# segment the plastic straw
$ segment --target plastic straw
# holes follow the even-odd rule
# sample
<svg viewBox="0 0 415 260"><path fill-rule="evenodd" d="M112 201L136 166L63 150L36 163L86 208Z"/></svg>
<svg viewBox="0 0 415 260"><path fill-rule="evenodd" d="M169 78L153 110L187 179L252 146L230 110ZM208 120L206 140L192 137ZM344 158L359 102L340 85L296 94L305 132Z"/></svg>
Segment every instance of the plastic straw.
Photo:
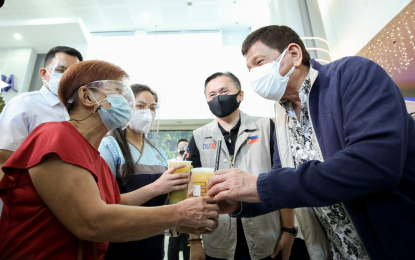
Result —
<svg viewBox="0 0 415 260"><path fill-rule="evenodd" d="M220 155L221 150L222 140L218 140L217 142L216 153L215 163L214 172L216 172L217 171L219 167Z"/></svg>

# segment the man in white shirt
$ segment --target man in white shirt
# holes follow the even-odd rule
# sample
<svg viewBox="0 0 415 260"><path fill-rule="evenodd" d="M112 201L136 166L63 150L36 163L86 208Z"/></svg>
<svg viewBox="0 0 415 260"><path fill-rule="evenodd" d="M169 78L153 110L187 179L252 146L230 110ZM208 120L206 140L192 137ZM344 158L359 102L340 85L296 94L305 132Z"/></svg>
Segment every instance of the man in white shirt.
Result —
<svg viewBox="0 0 415 260"><path fill-rule="evenodd" d="M42 88L38 91L29 92L23 93L11 99L6 105L0 115L0 181L3 176L2 166L25 139L39 124L52 121L64 121L69 119L69 115L57 96L57 89L59 80L62 74L71 66L83 60L81 53L75 49L63 46L58 46L51 49L46 55L44 68L41 68L39 72L43 82Z"/></svg>

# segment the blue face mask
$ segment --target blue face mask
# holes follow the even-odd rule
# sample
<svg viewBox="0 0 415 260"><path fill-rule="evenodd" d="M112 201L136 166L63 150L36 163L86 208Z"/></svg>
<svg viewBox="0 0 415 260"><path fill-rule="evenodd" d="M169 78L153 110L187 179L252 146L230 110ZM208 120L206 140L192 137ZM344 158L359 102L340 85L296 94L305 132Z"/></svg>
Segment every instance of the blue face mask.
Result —
<svg viewBox="0 0 415 260"><path fill-rule="evenodd" d="M117 128L121 127L125 128L128 124L131 119L132 115L129 105L126 99L122 95L116 94L112 94L108 95L106 99L100 101L96 101L92 94L91 94L96 102L96 104L100 106L99 112L101 119L108 131L111 131ZM107 109L98 104L106 100L106 101L111 104L111 108Z"/></svg>

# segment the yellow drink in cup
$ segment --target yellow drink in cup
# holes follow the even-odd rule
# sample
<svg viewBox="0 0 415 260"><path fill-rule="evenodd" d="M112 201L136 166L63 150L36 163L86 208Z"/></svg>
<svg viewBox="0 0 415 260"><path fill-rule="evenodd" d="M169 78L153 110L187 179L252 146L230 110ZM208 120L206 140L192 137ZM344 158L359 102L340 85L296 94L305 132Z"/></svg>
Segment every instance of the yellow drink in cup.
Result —
<svg viewBox="0 0 415 260"><path fill-rule="evenodd" d="M192 169L192 174L193 192L193 196L206 196L207 194L207 183L210 178L214 173L214 169L212 168L196 168Z"/></svg>
<svg viewBox="0 0 415 260"><path fill-rule="evenodd" d="M172 160L168 160L168 167L169 169L175 166L180 165L186 165L186 167L178 169L171 174L180 173L190 173L191 169L191 161L178 161L174 159ZM169 193L169 204L175 204L187 198L187 188L184 189L172 192Z"/></svg>

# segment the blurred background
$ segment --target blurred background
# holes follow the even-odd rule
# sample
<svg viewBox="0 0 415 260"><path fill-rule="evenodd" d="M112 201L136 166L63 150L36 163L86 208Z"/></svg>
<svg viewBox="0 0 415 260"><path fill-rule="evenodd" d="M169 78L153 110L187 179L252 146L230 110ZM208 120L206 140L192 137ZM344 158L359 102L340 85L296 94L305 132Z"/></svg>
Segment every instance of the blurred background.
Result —
<svg viewBox="0 0 415 260"><path fill-rule="evenodd" d="M230 71L240 79L246 97L240 107L247 114L274 118L273 102L261 98L251 89L244 58L241 54L241 44L249 33L261 27L273 24L290 26L302 37L312 57L324 64L346 56L358 55L371 59L383 67L399 87L406 98L415 98L415 41L414 37L415 27L415 2L407 0L186 0L6 0L0 11L0 69L1 79L0 110L12 98L20 93L39 90L42 84L38 71L42 68L47 51L54 46L64 45L76 48L83 54L85 60L94 59L104 60L117 64L129 73L131 82L145 84L157 91L159 98L157 145L166 151L169 158L175 158L178 139L190 139L193 130L211 121L214 117L209 110L204 94L204 80L217 71Z"/></svg>
<svg viewBox="0 0 415 260"><path fill-rule="evenodd" d="M8 86L2 89L1 104L20 93L40 89L42 84L38 72L43 65L46 52L56 45L66 45L78 49L86 59L101 59L117 64L128 72L132 83L147 84L159 93L159 144L171 157L175 157L176 143L178 139L191 137L191 130L210 122L213 117L207 106L203 90L205 79L214 72L229 71L235 74L241 81L245 96L240 109L251 115L274 117L273 102L262 99L251 90L244 58L241 54L241 43L250 32L260 27L275 24L289 26L302 36L311 55L321 63L327 63L345 56L358 55L372 59L385 69L400 88L405 97L415 97L414 33L415 29L414 16L415 9L413 1L405 0L191 0L6 0L0 11L0 68L2 79Z"/></svg>

